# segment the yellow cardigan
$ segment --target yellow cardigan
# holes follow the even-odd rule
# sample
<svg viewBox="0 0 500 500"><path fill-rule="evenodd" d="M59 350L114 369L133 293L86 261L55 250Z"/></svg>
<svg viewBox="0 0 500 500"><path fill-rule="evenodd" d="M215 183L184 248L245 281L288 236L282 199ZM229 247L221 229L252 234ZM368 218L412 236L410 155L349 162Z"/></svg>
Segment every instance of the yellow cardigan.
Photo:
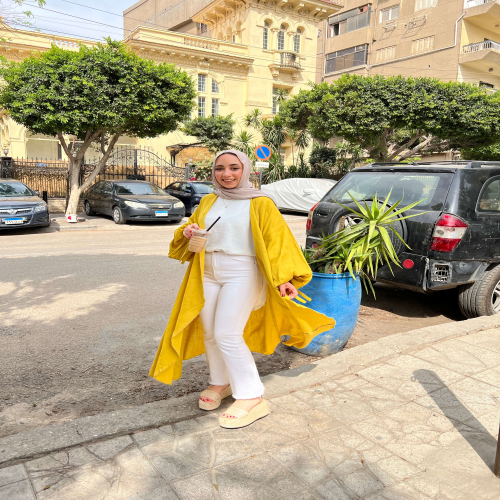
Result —
<svg viewBox="0 0 500 500"><path fill-rule="evenodd" d="M244 338L251 351L267 354L272 354L284 335L291 336L285 344L303 348L317 335L334 327L335 320L282 297L276 287L289 281L298 289L311 281L312 273L292 233L272 200L265 197L252 199L250 211L252 233L255 245L256 257L267 283L267 300L261 308L251 313L244 332ZM202 198L200 205L188 222L177 229L170 245L169 258L190 262L150 372L150 376L161 382L169 384L182 376L182 361L204 353L203 330L199 315L204 306L203 278L204 274L204 254L188 252L188 241L182 234L185 227L196 222L203 229L205 217L217 198L213 193Z"/></svg>

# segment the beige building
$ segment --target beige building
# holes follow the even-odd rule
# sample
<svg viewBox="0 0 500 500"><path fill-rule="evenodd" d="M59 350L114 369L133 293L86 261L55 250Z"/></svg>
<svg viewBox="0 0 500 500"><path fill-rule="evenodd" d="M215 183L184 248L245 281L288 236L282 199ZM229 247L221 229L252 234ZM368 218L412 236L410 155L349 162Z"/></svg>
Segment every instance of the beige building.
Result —
<svg viewBox="0 0 500 500"><path fill-rule="evenodd" d="M318 46L316 81L331 81L346 73L362 75L401 75L407 77L435 77L445 81L463 81L500 89L500 6L498 0L379 0L369 4L362 0L345 0L344 8L322 23Z"/></svg>
<svg viewBox="0 0 500 500"><path fill-rule="evenodd" d="M316 56L319 24L341 8L339 4L325 0L216 0L211 2L204 0L143 0L124 12L125 43L141 57L160 62L172 63L188 72L198 89L197 106L192 116L231 115L237 121L236 132L241 132L243 116L259 108L265 117L270 117L278 111L277 93L280 88L294 95L316 77ZM17 157L37 157L51 160L64 159L56 138L29 135L24 128L15 123L5 113L0 118L2 145L8 145L10 155ZM77 50L80 40L16 30L17 37L8 36L0 52L9 59L21 60L32 52L48 50L53 42L69 50ZM153 139L122 138L120 144L146 148L165 156L180 144L194 143L195 139L176 132ZM203 150L185 151L175 159L180 167L203 156ZM292 159L291 144L285 144L282 154L289 164Z"/></svg>

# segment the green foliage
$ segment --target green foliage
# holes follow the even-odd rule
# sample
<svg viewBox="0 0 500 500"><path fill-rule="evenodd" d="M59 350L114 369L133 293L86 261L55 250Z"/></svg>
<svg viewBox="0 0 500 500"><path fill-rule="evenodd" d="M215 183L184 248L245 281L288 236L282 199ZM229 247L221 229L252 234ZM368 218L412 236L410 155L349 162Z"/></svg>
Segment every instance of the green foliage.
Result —
<svg viewBox="0 0 500 500"><path fill-rule="evenodd" d="M460 150L461 158L465 160L490 161L500 161L500 143L496 143L489 146L464 148Z"/></svg>
<svg viewBox="0 0 500 500"><path fill-rule="evenodd" d="M235 124L231 114L227 116L203 117L198 117L185 123L184 128L184 132L188 135L196 137L199 142L195 144L204 146L214 153L231 148L231 143L234 133L233 128Z"/></svg>
<svg viewBox="0 0 500 500"><path fill-rule="evenodd" d="M255 136L244 129L241 133L235 136L233 144L234 148L245 153L253 162L255 155L255 150L256 146L254 142Z"/></svg>
<svg viewBox="0 0 500 500"><path fill-rule="evenodd" d="M212 171L214 156L207 156L202 159L196 161L196 165L193 174L194 180L201 181L208 181L212 180Z"/></svg>
<svg viewBox="0 0 500 500"><path fill-rule="evenodd" d="M74 135L84 140L88 132L102 131L111 134L122 134L138 137L153 137L175 130L180 122L189 115L194 105L193 100L196 94L192 80L186 73L169 64L160 64L138 57L121 43L108 40L108 44L100 44L91 48L82 45L78 51L67 51L54 46L48 52L33 55L21 62L12 62L0 72L6 83L0 93L0 104L7 110L14 120L26 126L30 132L54 136L59 132Z"/></svg>
<svg viewBox="0 0 500 500"><path fill-rule="evenodd" d="M424 78L384 77L380 76L364 77L346 74L331 84L323 83L315 86L310 90L301 90L298 95L282 103L280 113L285 126L297 130L308 129L312 136L322 141L326 141L333 137L340 137L368 152L371 157L378 161L402 160L415 154L438 148L450 148L486 145L500 141L500 97L472 84L453 82L445 83L436 79Z"/></svg>
<svg viewBox="0 0 500 500"><path fill-rule="evenodd" d="M342 205L353 213L356 219L336 233L323 237L321 245L315 249L305 249L304 254L311 268L315 272L330 274L336 274L348 272L355 278L356 274L360 274L366 285L371 283L367 277L376 279L378 268L386 263L390 268L392 263L400 267L399 260L388 232L390 231L408 248L408 246L393 227L398 220L410 218L420 214L402 216L403 212L411 209L424 200L420 200L398 210L401 200L388 207L388 203L391 192L384 202L380 202L375 195L370 206L364 201L364 206L359 203L350 195L358 210Z"/></svg>

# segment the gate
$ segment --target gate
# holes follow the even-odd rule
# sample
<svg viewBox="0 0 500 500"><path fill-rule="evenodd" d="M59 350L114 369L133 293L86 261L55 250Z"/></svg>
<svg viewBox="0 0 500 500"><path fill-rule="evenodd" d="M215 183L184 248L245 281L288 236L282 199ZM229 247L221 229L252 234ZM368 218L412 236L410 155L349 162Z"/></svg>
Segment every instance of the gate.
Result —
<svg viewBox="0 0 500 500"><path fill-rule="evenodd" d="M155 184L162 188L175 181L187 179L190 174L190 168L177 167L164 158L148 150L131 148L123 148L112 153L105 166L98 175L94 182L102 180L117 180L121 179L136 180L144 180ZM90 175L99 160L97 158L94 162L83 165L81 171L81 184Z"/></svg>

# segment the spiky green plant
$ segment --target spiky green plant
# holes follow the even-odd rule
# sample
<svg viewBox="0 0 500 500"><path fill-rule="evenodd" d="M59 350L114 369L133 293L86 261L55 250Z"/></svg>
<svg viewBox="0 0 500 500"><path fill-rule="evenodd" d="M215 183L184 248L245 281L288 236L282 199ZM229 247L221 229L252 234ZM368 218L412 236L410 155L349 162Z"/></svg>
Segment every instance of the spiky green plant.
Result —
<svg viewBox="0 0 500 500"><path fill-rule="evenodd" d="M412 203L402 209L398 209L402 199L389 206L390 192L384 202L380 203L376 195L374 197L370 207L365 200L363 206L349 193L358 210L348 206L340 205L355 214L360 223L346 227L335 233L323 237L321 245L314 249L305 249L304 254L311 268L315 272L330 274L339 274L348 271L355 280L358 274L364 283L366 289L370 288L375 295L370 279L376 279L378 268L382 265L387 264L392 272L391 263L400 267L400 262L390 237L390 230L408 249L409 247L393 226L397 221L410 218L420 214L402 216L403 212L407 211L421 203L423 200Z"/></svg>

